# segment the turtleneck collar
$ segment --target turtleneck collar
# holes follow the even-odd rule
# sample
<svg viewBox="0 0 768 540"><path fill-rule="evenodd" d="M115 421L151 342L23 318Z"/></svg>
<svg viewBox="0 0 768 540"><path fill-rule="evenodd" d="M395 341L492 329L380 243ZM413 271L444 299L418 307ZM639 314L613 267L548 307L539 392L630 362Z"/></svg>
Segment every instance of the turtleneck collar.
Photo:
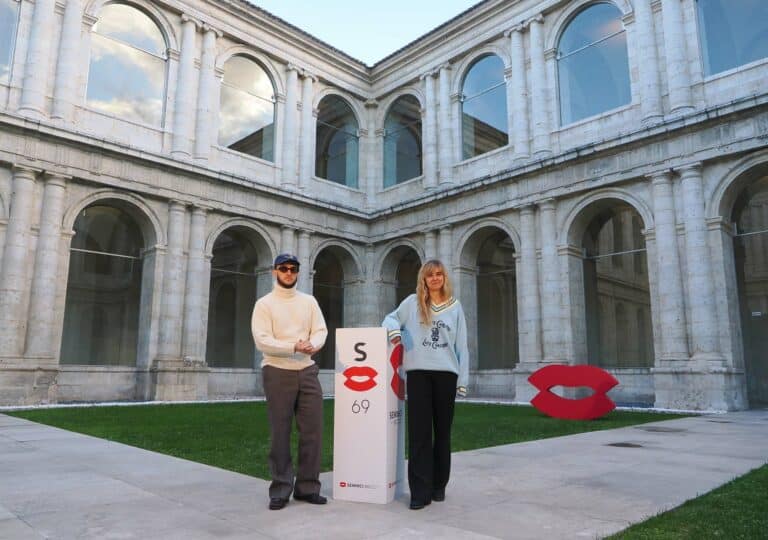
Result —
<svg viewBox="0 0 768 540"><path fill-rule="evenodd" d="M283 287L276 282L275 282L273 286L273 293L278 297L288 299L295 297L297 293L297 289L295 285L293 288L288 289Z"/></svg>

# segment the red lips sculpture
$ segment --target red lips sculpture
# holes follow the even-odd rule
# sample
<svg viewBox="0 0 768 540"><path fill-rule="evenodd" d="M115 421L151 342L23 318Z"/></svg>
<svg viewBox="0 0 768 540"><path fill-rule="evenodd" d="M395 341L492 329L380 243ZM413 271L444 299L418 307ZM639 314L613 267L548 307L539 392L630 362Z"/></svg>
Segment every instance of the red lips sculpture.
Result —
<svg viewBox="0 0 768 540"><path fill-rule="evenodd" d="M393 391L400 401L405 400L405 382L400 375L398 369L402 364L403 354L403 345L400 343L394 347L390 356L390 363L394 370L394 373L390 384Z"/></svg>
<svg viewBox="0 0 768 540"><path fill-rule="evenodd" d="M595 366L585 365L548 365L538 370L529 376L528 381L540 391L531 401L532 405L545 414L555 418L577 420L591 420L605 415L615 408L615 403L605 394L620 382L605 370ZM552 393L551 389L556 386L573 387L588 387L595 391L593 395L580 399L567 399Z"/></svg>

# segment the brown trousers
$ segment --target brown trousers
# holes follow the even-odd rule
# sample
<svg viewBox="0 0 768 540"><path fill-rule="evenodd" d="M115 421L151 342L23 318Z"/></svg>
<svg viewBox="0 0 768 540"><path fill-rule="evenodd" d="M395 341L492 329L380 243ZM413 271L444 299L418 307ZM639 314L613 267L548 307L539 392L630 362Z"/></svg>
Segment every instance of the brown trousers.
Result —
<svg viewBox="0 0 768 540"><path fill-rule="evenodd" d="M301 370L289 370L266 366L262 369L263 386L267 401L267 408L271 434L271 449L269 458L272 481L269 490L270 498L289 498L293 490L298 495L309 495L320 491L319 475L320 471L323 428L323 402L322 389L318 379L319 368L316 364ZM299 434L298 447L298 473L294 476L290 442L294 415L295 416Z"/></svg>

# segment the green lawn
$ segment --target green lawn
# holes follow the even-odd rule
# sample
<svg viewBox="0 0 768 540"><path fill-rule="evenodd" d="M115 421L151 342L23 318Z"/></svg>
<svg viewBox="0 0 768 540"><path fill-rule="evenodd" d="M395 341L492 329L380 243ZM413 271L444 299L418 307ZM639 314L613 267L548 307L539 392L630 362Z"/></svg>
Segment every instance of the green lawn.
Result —
<svg viewBox="0 0 768 540"><path fill-rule="evenodd" d="M92 407L32 410L11 413L19 417L215 466L265 479L269 478L268 464L269 438L265 402L244 402L238 403L164 405L117 407ZM600 420L580 422L558 420L547 417L530 407L458 403L456 411L453 436L453 451L460 451L597 430L608 429L680 417L666 414L615 411ZM333 416L333 401L326 400L324 404L325 431L322 470L332 470Z"/></svg>
<svg viewBox="0 0 768 540"><path fill-rule="evenodd" d="M704 540L710 539L739 540L768 539L768 465L764 465L704 495L685 503L679 507L633 526L608 538L615 540Z"/></svg>

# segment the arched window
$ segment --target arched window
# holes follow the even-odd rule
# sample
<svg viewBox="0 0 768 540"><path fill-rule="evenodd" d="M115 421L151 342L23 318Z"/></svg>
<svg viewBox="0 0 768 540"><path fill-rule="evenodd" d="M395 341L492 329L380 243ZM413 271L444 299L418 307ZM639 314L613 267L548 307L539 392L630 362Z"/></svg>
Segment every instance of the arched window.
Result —
<svg viewBox="0 0 768 540"><path fill-rule="evenodd" d="M768 4L763 0L740 0L736 2L721 0L697 0L697 7L700 37L705 75L711 75L740 66L768 56Z"/></svg>
<svg viewBox="0 0 768 540"><path fill-rule="evenodd" d="M631 95L626 37L620 10L611 3L596 3L579 12L570 22L560 39L557 52L561 121L563 125L630 103Z"/></svg>
<svg viewBox="0 0 768 540"><path fill-rule="evenodd" d="M354 114L348 103L338 96L329 96L320 101L317 120L316 143L316 176L350 187L358 188L358 124Z"/></svg>
<svg viewBox="0 0 768 540"><path fill-rule="evenodd" d="M18 19L18 10L19 2L12 0L0 0L0 83L6 83L9 81Z"/></svg>
<svg viewBox="0 0 768 540"><path fill-rule="evenodd" d="M108 365L132 366L136 365L141 292L144 240L139 226L129 214L120 208L96 203L83 210L75 221L71 247L61 352L61 364Z"/></svg>
<svg viewBox="0 0 768 540"><path fill-rule="evenodd" d="M333 369L335 360L335 329L344 327L344 305L345 301L344 294L344 272L340 258L339 250L332 248L326 248L318 254L314 264L313 295L317 300L323 314L328 331L326 342L322 350L317 354L315 359L321 369Z"/></svg>
<svg viewBox="0 0 768 540"><path fill-rule="evenodd" d="M87 102L90 107L122 118L159 126L162 121L166 79L167 43L157 24L142 11L124 4L109 4L102 9L98 21L94 26L91 38L91 54L87 95Z"/></svg>
<svg viewBox="0 0 768 540"><path fill-rule="evenodd" d="M422 175L422 134L421 109L418 100L412 96L404 96L397 99L387 115L385 122L384 151L384 187L389 187Z"/></svg>
<svg viewBox="0 0 768 540"><path fill-rule="evenodd" d="M224 74L221 90L219 144L240 152L270 161L274 161L275 109L275 100L273 83L264 69L255 62L243 56L234 56L224 64Z"/></svg>
<svg viewBox="0 0 768 540"><path fill-rule="evenodd" d="M220 234L214 243L211 264L206 363L212 367L254 368L255 351L250 324L251 315L257 296L257 267L258 259L257 248L250 240L248 231L234 227Z"/></svg>
<svg viewBox="0 0 768 540"><path fill-rule="evenodd" d="M477 60L469 70L464 80L461 97L462 109L462 154L464 160L507 145L508 141L506 91L503 62L498 56L488 55Z"/></svg>

